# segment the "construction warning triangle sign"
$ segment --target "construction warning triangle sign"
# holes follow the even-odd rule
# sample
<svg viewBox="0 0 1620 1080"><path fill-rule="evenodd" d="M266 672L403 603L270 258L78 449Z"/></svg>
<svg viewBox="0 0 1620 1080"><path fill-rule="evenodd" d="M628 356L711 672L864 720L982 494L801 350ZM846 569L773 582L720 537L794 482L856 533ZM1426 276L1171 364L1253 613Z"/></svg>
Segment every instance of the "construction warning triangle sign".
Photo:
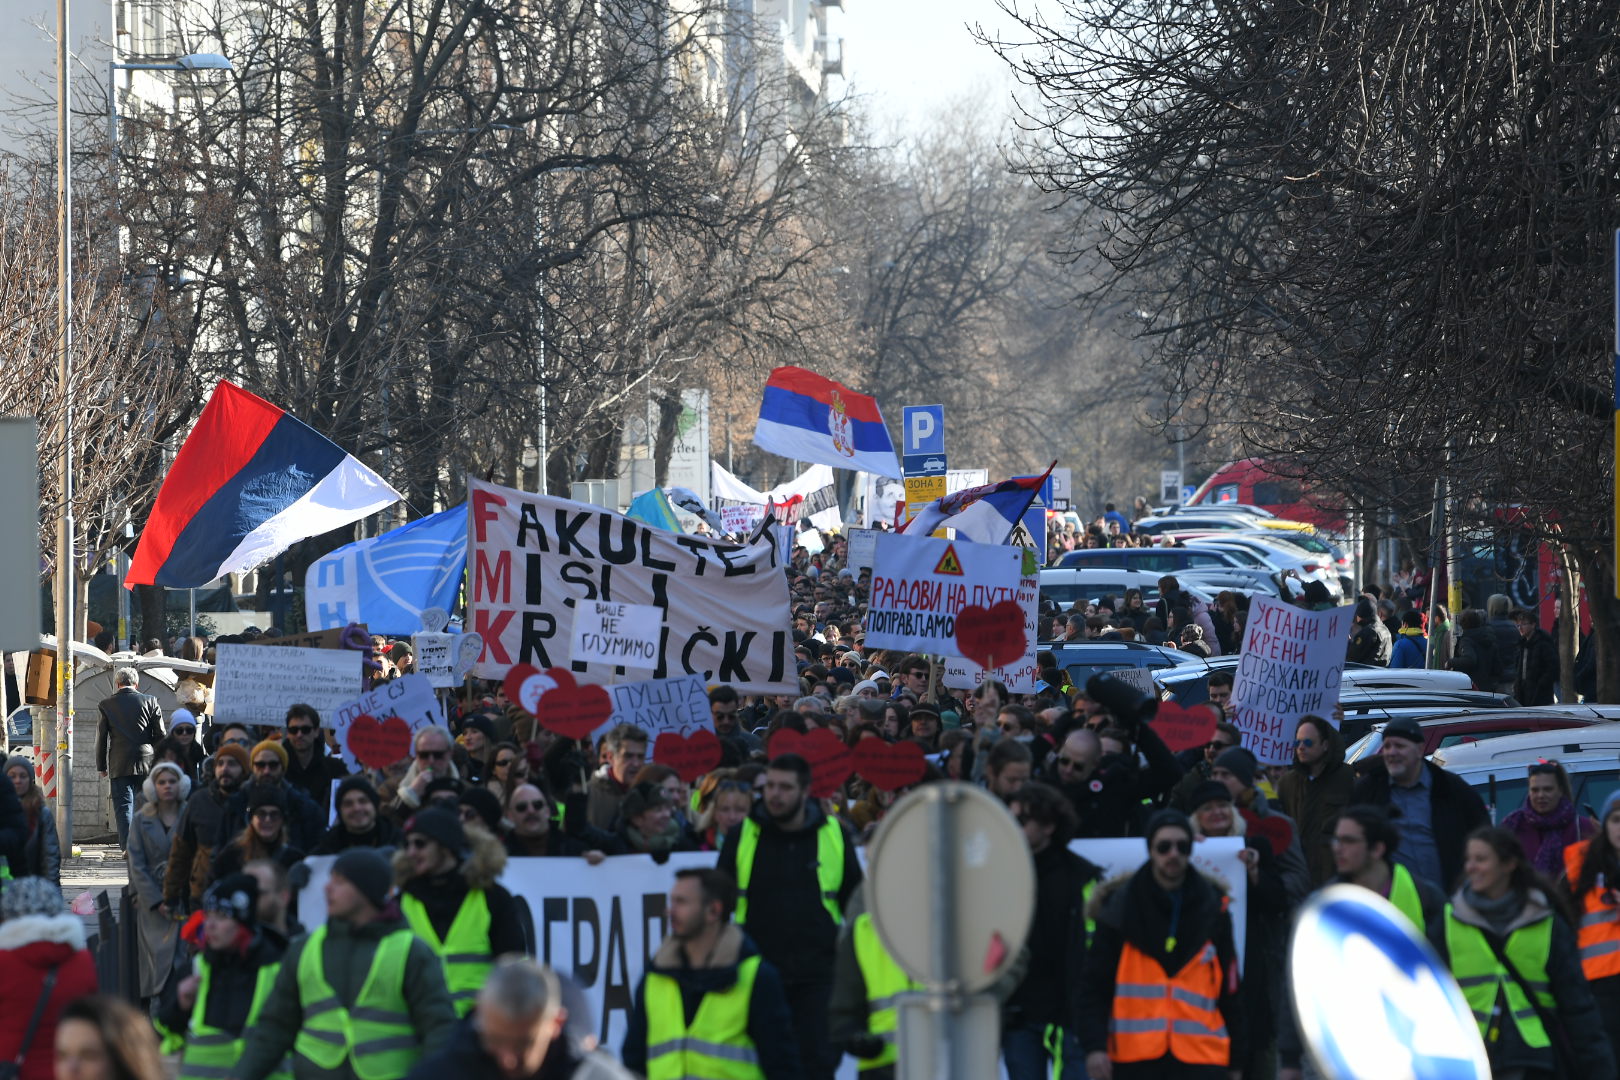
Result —
<svg viewBox="0 0 1620 1080"><path fill-rule="evenodd" d="M964 572L962 565L954 549L954 544L950 544L933 570L935 574L945 575L962 576Z"/></svg>

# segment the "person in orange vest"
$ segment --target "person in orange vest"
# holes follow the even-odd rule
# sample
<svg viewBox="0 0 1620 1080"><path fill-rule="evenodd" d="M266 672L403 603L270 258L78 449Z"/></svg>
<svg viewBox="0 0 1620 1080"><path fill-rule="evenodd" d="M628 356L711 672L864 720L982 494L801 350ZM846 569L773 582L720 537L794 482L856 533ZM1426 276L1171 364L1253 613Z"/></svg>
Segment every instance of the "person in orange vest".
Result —
<svg viewBox="0 0 1620 1080"><path fill-rule="evenodd" d="M1094 1080L1225 1080L1240 1076L1230 1063L1243 1060L1247 1047L1238 992L1239 982L1232 928L1223 888L1191 867L1193 830L1187 818L1175 810L1161 810L1149 820L1146 832L1149 861L1129 876L1117 877L1096 889L1089 908L1096 926L1079 987L1079 1036L1088 1077Z"/></svg>
<svg viewBox="0 0 1620 1080"><path fill-rule="evenodd" d="M1563 852L1566 872L1565 884L1578 914L1578 946L1583 968L1617 1061L1620 1061L1620 790L1610 794L1601 807L1598 832L1590 839L1566 846Z"/></svg>

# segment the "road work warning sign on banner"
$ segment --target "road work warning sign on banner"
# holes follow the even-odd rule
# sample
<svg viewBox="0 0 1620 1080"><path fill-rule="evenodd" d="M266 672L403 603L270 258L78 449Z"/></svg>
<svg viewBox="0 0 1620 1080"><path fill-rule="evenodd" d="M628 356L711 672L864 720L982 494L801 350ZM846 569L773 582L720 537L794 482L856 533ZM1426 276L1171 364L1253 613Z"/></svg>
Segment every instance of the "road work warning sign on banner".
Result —
<svg viewBox="0 0 1620 1080"><path fill-rule="evenodd" d="M865 641L871 648L912 650L953 656L962 655L956 638L958 616L970 609L988 609L999 603L1018 603L1023 548L912 536L883 534L877 537Z"/></svg>
<svg viewBox="0 0 1620 1080"><path fill-rule="evenodd" d="M744 693L797 693L787 581L770 543L744 545L662 530L594 506L493 485L469 478L469 628L481 634L485 647L473 673L480 677L501 679L517 663L542 669L565 665L585 683L607 684L625 678L697 675L706 683L727 683ZM649 605L661 611L657 656L628 658L617 665L573 658L575 619L584 606L598 600L611 604Z"/></svg>
<svg viewBox="0 0 1620 1080"><path fill-rule="evenodd" d="M1257 595L1252 598L1230 705L1230 718L1243 733L1243 745L1252 750L1263 765L1291 763L1293 730L1300 717L1311 715L1330 720L1337 705L1353 608L1345 606L1319 612L1305 610L1284 602Z"/></svg>

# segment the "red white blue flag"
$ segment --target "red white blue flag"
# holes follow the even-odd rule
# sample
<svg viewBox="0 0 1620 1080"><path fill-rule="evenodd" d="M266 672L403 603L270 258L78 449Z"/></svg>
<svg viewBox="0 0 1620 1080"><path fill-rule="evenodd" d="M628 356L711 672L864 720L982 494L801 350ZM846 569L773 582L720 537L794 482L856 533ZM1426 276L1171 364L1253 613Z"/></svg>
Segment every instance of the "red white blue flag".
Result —
<svg viewBox="0 0 1620 1080"><path fill-rule="evenodd" d="M853 392L836 382L801 368L789 366L775 368L767 381L753 441L761 449L784 457L895 478L902 476L892 441L873 397Z"/></svg>
<svg viewBox="0 0 1620 1080"><path fill-rule="evenodd" d="M942 526L954 529L958 538L980 543L1005 544L1047 478L1043 475L1008 480L962 490L925 505L901 531L911 535L927 536Z"/></svg>
<svg viewBox="0 0 1620 1080"><path fill-rule="evenodd" d="M200 587L228 573L249 570L281 553L295 542L344 526L393 504L403 497L369 468L284 410L225 381L220 382L176 457L143 530L125 584L158 584L178 588Z"/></svg>

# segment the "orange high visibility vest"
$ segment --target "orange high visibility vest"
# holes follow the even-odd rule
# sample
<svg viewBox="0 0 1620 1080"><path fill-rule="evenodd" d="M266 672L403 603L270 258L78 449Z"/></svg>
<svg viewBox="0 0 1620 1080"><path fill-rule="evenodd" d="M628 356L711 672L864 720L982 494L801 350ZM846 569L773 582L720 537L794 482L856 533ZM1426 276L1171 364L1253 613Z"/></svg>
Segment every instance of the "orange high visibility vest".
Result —
<svg viewBox="0 0 1620 1080"><path fill-rule="evenodd" d="M1605 902L1604 891L1595 886L1579 899L1581 907L1578 932L1578 943L1584 972L1589 981L1620 975L1620 909ZM1567 877L1572 887L1578 882L1590 840L1567 845L1564 852ZM1620 883L1608 883L1611 889Z"/></svg>
<svg viewBox="0 0 1620 1080"><path fill-rule="evenodd" d="M1157 961L1127 942L1123 947L1117 971L1113 1008L1109 1023L1108 1054L1113 1062L1128 1063L1158 1060L1168 1054L1183 1064L1228 1066L1230 1057L1230 1041L1218 1006L1223 977L1213 943L1209 943L1172 979Z"/></svg>

